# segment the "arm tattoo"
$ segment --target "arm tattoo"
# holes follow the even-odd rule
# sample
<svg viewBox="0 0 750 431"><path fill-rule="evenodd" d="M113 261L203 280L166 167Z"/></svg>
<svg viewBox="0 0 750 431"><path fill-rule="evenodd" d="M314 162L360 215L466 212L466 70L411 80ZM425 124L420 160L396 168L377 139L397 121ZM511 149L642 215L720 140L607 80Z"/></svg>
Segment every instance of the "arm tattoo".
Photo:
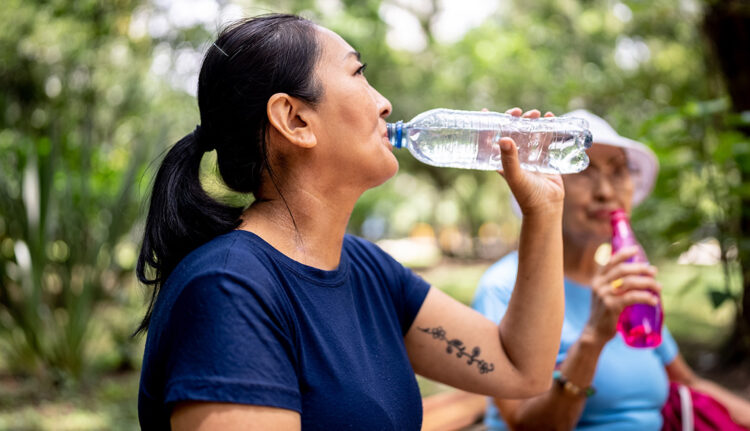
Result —
<svg viewBox="0 0 750 431"><path fill-rule="evenodd" d="M454 349L456 350L456 356L459 358L464 357L468 357L467 363L470 365L476 363L478 367L480 374L488 373L494 370L494 364L490 363L478 358L481 352L479 347L474 347L470 353L466 352L466 347L460 339L448 339L446 336L446 331L440 326L433 328L425 328L417 327L417 329L431 335L433 339L444 340L447 344L446 352L449 354L453 353Z"/></svg>

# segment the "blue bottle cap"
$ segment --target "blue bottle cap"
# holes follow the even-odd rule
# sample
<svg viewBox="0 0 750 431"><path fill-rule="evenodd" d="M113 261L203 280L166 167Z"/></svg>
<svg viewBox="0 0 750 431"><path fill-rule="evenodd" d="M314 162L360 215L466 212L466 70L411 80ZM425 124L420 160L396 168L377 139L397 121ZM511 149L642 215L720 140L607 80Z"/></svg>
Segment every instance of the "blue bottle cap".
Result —
<svg viewBox="0 0 750 431"><path fill-rule="evenodd" d="M402 148L402 136L403 122L399 121L395 123L388 123L387 128L388 138L392 146L396 148Z"/></svg>

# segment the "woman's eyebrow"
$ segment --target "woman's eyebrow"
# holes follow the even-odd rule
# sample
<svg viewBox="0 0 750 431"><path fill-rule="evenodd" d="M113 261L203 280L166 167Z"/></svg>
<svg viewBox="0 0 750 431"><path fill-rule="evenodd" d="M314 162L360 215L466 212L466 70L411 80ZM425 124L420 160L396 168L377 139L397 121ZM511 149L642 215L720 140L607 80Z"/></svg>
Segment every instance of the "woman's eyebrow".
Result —
<svg viewBox="0 0 750 431"><path fill-rule="evenodd" d="M627 156L623 153L621 154L616 154L609 158L607 162L609 164L613 164L617 162L621 162L627 164L628 160Z"/></svg>
<svg viewBox="0 0 750 431"><path fill-rule="evenodd" d="M355 56L357 60L361 62L361 53L357 51L350 51L345 55L344 60L351 56Z"/></svg>

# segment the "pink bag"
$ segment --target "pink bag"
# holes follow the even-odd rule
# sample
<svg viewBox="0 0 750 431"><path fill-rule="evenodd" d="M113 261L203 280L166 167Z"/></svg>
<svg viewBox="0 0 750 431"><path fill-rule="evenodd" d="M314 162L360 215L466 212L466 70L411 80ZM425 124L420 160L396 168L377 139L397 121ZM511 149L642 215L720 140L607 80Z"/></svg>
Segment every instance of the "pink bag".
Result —
<svg viewBox="0 0 750 431"><path fill-rule="evenodd" d="M737 424L732 420L726 408L710 396L696 391L678 383L671 382L667 401L662 410L663 422L662 431L748 431L748 429Z"/></svg>

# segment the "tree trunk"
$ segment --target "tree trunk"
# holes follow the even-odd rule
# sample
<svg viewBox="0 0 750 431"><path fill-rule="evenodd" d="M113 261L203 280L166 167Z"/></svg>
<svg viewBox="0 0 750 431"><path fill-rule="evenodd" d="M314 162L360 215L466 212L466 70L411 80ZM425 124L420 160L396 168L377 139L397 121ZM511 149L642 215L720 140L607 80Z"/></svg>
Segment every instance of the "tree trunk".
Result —
<svg viewBox="0 0 750 431"><path fill-rule="evenodd" d="M750 36L750 3L746 0L716 0L706 2L706 6L703 27L715 60L722 74L732 105L733 113L737 114L750 112ZM737 237L738 255L742 276L742 288L741 310L737 317L733 335L729 343L732 347L726 359L733 362L748 358L750 351L750 271L750 194L743 190L740 195L740 204L737 228ZM750 184L750 152L746 151L736 151L737 157L736 161L740 172L743 185ZM738 128L750 142L750 126L746 122ZM747 141L739 145L748 146Z"/></svg>

